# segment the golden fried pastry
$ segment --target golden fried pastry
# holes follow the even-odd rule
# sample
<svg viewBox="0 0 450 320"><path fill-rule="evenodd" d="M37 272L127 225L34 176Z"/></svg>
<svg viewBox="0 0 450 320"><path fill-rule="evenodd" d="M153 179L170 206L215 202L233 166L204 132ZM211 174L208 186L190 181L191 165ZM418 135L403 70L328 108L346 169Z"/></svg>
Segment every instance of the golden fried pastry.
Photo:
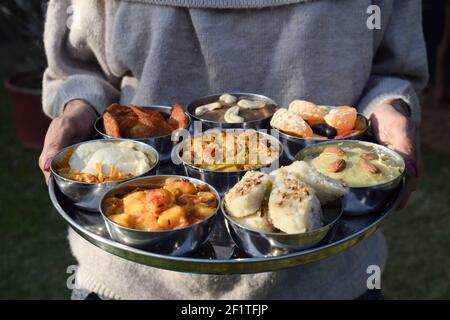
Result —
<svg viewBox="0 0 450 320"><path fill-rule="evenodd" d="M292 134L304 138L313 136L313 131L306 121L298 114L290 110L282 108L277 110L273 116L271 122L272 127L276 128L288 134Z"/></svg>
<svg viewBox="0 0 450 320"><path fill-rule="evenodd" d="M119 123L113 115L107 111L103 114L103 124L105 131L107 135L119 138L121 138Z"/></svg>
<svg viewBox="0 0 450 320"><path fill-rule="evenodd" d="M116 103L109 106L103 115L103 124L105 133L111 137L120 138L141 138L161 136L170 134L174 130L188 127L189 120L184 111L183 107L178 102L172 107L170 116L167 120L162 113L155 111L147 110L134 105L127 107L120 106Z"/></svg>
<svg viewBox="0 0 450 320"><path fill-rule="evenodd" d="M181 104L177 102L172 107L171 113L170 117L168 121L169 125L175 130L176 129L186 128L190 120L186 117L184 109L181 105Z"/></svg>
<svg viewBox="0 0 450 320"><path fill-rule="evenodd" d="M311 102L306 101L302 100L295 100L290 103L288 109L294 112L301 116L305 120L310 121L323 122L324 118L329 112L329 108L325 106L319 106Z"/></svg>

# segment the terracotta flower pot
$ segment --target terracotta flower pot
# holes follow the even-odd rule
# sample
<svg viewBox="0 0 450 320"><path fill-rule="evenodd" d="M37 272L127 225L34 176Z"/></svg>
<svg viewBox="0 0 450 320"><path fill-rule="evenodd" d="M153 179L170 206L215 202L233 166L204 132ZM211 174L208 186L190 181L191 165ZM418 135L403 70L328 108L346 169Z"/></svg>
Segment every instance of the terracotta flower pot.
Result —
<svg viewBox="0 0 450 320"><path fill-rule="evenodd" d="M37 149L42 148L46 132L51 120L42 112L42 99L41 82L42 76L35 74L20 74L12 77L5 81L5 87L8 93L10 102L12 118L18 139L24 146Z"/></svg>

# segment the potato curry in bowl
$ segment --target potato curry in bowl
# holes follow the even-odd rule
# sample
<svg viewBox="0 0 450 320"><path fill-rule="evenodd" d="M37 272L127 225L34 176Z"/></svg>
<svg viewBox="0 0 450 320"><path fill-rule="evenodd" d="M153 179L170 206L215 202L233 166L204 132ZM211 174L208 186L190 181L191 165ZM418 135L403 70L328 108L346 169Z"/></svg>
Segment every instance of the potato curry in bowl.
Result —
<svg viewBox="0 0 450 320"><path fill-rule="evenodd" d="M168 177L159 185L150 185L146 187L140 187L130 191L121 196L114 196L106 197L103 201L103 211L108 218L115 223L124 227L140 230L152 231L169 230L179 229L193 225L213 215L217 210L219 199L213 190L206 184L197 184L188 179L180 177Z"/></svg>

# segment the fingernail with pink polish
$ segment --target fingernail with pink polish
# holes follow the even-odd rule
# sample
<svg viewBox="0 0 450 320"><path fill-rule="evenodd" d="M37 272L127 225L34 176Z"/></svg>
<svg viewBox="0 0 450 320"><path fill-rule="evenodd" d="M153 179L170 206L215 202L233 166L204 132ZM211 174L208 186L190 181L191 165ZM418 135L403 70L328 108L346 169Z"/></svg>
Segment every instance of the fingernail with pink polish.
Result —
<svg viewBox="0 0 450 320"><path fill-rule="evenodd" d="M50 165L51 165L52 158L48 158L45 162L44 166L44 170L47 171L51 170L50 169Z"/></svg>

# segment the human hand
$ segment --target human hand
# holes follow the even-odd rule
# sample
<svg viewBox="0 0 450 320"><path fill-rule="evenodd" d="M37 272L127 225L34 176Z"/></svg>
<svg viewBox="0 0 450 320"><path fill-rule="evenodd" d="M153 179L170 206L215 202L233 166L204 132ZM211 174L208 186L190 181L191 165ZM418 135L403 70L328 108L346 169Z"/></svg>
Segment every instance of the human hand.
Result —
<svg viewBox="0 0 450 320"><path fill-rule="evenodd" d="M404 157L406 165L407 177L404 197L401 200L398 209L402 209L406 204L411 194L416 188L421 166L420 147L418 138L419 130L415 123L408 117L408 107L403 100L388 100L377 106L374 110L370 118L374 134L379 143L397 152Z"/></svg>
<svg viewBox="0 0 450 320"><path fill-rule="evenodd" d="M39 166L44 175L46 181L47 183L50 173L50 167L51 159L62 149L70 145L90 138L94 132L93 125L97 117L96 113L92 107L84 101L80 100L71 100L66 106L62 115L54 119L51 123L47 131L42 152L39 158Z"/></svg>

